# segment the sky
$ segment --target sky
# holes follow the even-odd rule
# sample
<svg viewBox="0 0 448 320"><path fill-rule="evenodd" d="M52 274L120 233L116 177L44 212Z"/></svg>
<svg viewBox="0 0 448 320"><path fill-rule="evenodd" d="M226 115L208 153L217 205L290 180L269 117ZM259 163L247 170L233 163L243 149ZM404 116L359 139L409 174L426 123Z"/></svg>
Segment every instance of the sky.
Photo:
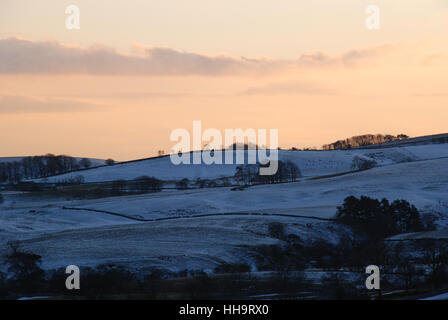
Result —
<svg viewBox="0 0 448 320"><path fill-rule="evenodd" d="M170 141L170 133L179 127L192 131L193 120L201 120L203 128L230 129L235 128L278 129L280 147L315 147L354 135L371 133L420 135L447 132L448 102L447 74L448 68L448 2L443 0L345 0L283 1L261 0L169 0L159 1L137 0L96 1L80 0L2 0L0 4L0 156L19 156L51 153L121 160L128 160L156 155L159 149L168 153L175 142ZM80 29L66 29L66 6L77 5L80 11ZM376 5L380 10L380 29L370 30L365 27L368 5Z"/></svg>

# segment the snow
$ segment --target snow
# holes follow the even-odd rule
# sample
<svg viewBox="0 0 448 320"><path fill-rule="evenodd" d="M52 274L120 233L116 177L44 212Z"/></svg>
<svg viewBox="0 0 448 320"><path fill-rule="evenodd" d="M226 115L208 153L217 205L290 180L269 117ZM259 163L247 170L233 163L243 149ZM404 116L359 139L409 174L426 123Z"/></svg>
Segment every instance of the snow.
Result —
<svg viewBox="0 0 448 320"><path fill-rule="evenodd" d="M401 234L391 237L386 240L390 241L397 241L412 240L433 239L448 239L448 229L444 229L431 231L424 232L412 233Z"/></svg>
<svg viewBox="0 0 448 320"><path fill-rule="evenodd" d="M307 218L271 216L276 213L321 218L333 218L338 205L349 195L359 196L364 195L375 198L406 199L423 211L439 210L441 203L446 203L448 191L448 145L440 145L427 145L397 148L333 151L280 151L280 159L295 161L307 177L293 183L254 186L240 191L233 191L227 187L182 190L167 190L157 193L87 200L72 200L23 197L19 194L5 194L5 203L0 205L0 255L7 249L6 242L12 240L21 240L22 248L43 256L43 268L54 268L66 266L70 264L95 266L101 263L111 262L136 268L160 267L172 270L193 269L212 269L220 262L250 262L244 247L250 245L276 244L280 241L269 236L268 225L272 222L283 222L287 233L297 234L303 239L319 237L334 241L333 235L329 228L330 222ZM233 175L235 165L188 165L173 166L168 157L164 157L80 171L89 182L133 178L144 174L164 179L194 178L198 176L205 178ZM330 177L318 177L322 175L349 171L354 156L360 156L375 159L380 166L369 170ZM101 210L150 219L173 217L177 219L151 222L139 222L105 213L62 209L65 207ZM190 217L199 214L213 214L208 217ZM214 214L239 213L239 215L214 215ZM71 175L53 177L54 181ZM445 234L446 230L438 230L439 236ZM272 215L251 215L252 213Z"/></svg>
<svg viewBox="0 0 448 320"><path fill-rule="evenodd" d="M95 266L101 263L116 263L134 268L155 267L169 268L173 270L192 269L213 269L219 261L241 261L244 250L242 246L246 245L269 244L279 243L279 240L245 231L244 227L252 224L257 218L241 217L237 218L219 217L220 218L178 220L153 223L139 223L64 231L32 237L21 242L22 249L41 255L43 262L42 267L47 269L63 267L72 264L83 266L89 265ZM0 252L2 248L0 243Z"/></svg>
<svg viewBox="0 0 448 320"><path fill-rule="evenodd" d="M16 299L21 301L32 300L39 300L51 298L50 296L36 296L32 297L23 297Z"/></svg>
<svg viewBox="0 0 448 320"><path fill-rule="evenodd" d="M434 296L421 299L419 300L448 300L448 293L444 293L442 294L441 294Z"/></svg>
<svg viewBox="0 0 448 320"><path fill-rule="evenodd" d="M173 190L150 194L117 198L107 198L95 200L81 201L76 203L77 207L109 211L132 215L138 215L148 219L172 216L180 216L209 213L242 212L250 212L285 213L330 218L334 216L337 206L341 204L344 198L350 195L358 196L365 195L375 198L400 199L407 199L421 209L430 210L446 197L448 190L448 159L432 160L406 163L376 168L366 171L353 173L341 176L323 179L304 179L298 182L283 184L254 186L241 191L233 191L229 188L216 188L196 189L181 191Z"/></svg>
<svg viewBox="0 0 448 320"><path fill-rule="evenodd" d="M448 143L438 145L426 145L377 149L365 149L322 151L279 151L279 160L289 160L297 164L304 176L314 176L334 174L350 171L354 156L360 156L377 161L378 165L382 166L411 161L434 159L448 157ZM120 180L131 180L144 175L151 176L163 180L179 180L186 178L192 180L198 178L211 179L234 176L236 164L185 164L175 165L171 163L170 156L155 158L130 162L125 162L110 166L105 166L56 176L45 179L40 179L36 181L62 182L79 175L83 176L85 182L98 182Z"/></svg>

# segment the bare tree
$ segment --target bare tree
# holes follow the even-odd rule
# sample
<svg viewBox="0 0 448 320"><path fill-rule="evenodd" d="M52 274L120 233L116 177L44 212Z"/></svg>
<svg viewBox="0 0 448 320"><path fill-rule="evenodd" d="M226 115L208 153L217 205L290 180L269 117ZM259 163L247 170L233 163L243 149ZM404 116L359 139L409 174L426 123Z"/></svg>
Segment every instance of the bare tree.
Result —
<svg viewBox="0 0 448 320"><path fill-rule="evenodd" d="M79 165L84 168L88 168L91 167L91 163L90 159L86 158L84 158L79 161Z"/></svg>

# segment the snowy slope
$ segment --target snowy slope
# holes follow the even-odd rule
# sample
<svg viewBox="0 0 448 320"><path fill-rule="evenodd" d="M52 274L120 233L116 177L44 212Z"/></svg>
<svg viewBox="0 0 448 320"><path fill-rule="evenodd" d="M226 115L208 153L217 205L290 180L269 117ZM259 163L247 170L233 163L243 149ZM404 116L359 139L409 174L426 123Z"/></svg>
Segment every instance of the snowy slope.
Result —
<svg viewBox="0 0 448 320"><path fill-rule="evenodd" d="M333 151L279 151L279 160L290 160L298 165L304 176L315 176L332 174L350 171L354 156L361 156L373 159L381 166L405 162L448 157L448 143L438 145L426 145L405 147L374 149L339 150ZM194 179L198 178L209 179L233 176L235 172L236 164L207 165L205 164L175 165L171 163L170 157L163 157L131 162L128 162L60 175L46 179L49 182L62 182L79 175L83 176L85 182L95 182L119 180L131 180L143 175L152 176L164 180L179 180L183 178Z"/></svg>
<svg viewBox="0 0 448 320"><path fill-rule="evenodd" d="M239 215L217 216L213 213L233 213L237 212L299 215L331 219L344 198L350 195L365 195L376 198L407 199L423 211L430 211L442 200L446 200L448 192L448 158L442 159L401 163L330 178L304 179L295 183L256 186L240 191L233 191L229 188L202 189L179 191L164 191L160 193L89 200L48 202L44 199L13 204L7 202L0 206L0 251L5 249L5 242L12 239L23 239L22 248L43 256L44 268L59 267L73 263L94 266L104 262L117 263L135 268L143 268L149 266L179 270L187 268L211 268L221 261L241 262L245 260L243 245L270 244L278 241L268 236L268 223L279 220L287 226L287 233L292 232L305 239L315 236L330 238L332 233L324 227L328 222L304 218L272 216ZM139 222L98 212L63 210L62 206L110 211L145 218L180 217L176 219L152 222ZM198 218L188 218L192 215L205 213L213 216Z"/></svg>
<svg viewBox="0 0 448 320"><path fill-rule="evenodd" d="M332 218L345 197L352 195L357 196L364 195L376 198L405 199L413 203L422 211L436 211L448 214L448 208L444 209L439 204L447 201L448 187L448 159L438 159L397 164L330 178L314 179L305 178L298 182L282 184L254 186L242 191L233 191L229 188L216 188L194 189L181 191L171 190L148 194L106 198L91 200L49 200L43 199L12 202L7 197L4 204L0 206L1 229L11 231L30 230L57 229L96 226L103 224L128 223L130 220L101 213L61 210L63 206L109 211L132 216L138 216L147 219L170 217L182 217L200 214L206 214L240 212L256 212L277 213Z"/></svg>
<svg viewBox="0 0 448 320"><path fill-rule="evenodd" d="M448 293L444 293L442 294L441 294L434 296L421 299L419 300L448 300Z"/></svg>
<svg viewBox="0 0 448 320"><path fill-rule="evenodd" d="M319 236L331 239L330 222L308 218L332 218L345 197L365 195L375 198L406 199L423 211L438 210L441 214L442 225L447 223L448 208L441 211L440 203L448 200L448 149L446 145L428 145L403 148L318 152L301 152L287 151L281 152L281 159L289 159L298 163L304 173L310 175L347 171L354 156L359 155L376 159L383 166L364 171L331 177L305 178L293 183L253 186L241 191L233 191L229 188L213 188L163 191L159 193L76 201L61 199L36 198L18 194L5 193L5 202L0 205L0 253L6 251L6 243L11 240L22 240L22 248L43 256L43 268L52 268L75 264L92 266L109 262L137 268L144 268L149 266L179 270L187 268L194 269L211 269L222 261L241 262L248 258L242 247L249 244L274 244L277 240L269 236L268 225L275 220L286 224L287 232L297 234L303 239ZM144 174L153 175L158 173L163 177L177 177L182 174L202 174L206 176L232 174L231 166L203 166L202 171L188 172L196 166L172 166L167 157L81 171L89 180L102 179L130 178ZM172 217L176 219L151 222L141 222L100 212L69 210L62 207L102 210L148 219ZM218 213L244 213L248 215L231 215L217 216ZM189 216L209 213L213 216L197 218ZM277 214L297 215L306 217L284 217ZM262 213L270 215L249 215L252 213ZM421 160L429 157L433 160Z"/></svg>
<svg viewBox="0 0 448 320"><path fill-rule="evenodd" d="M75 202L75 206L115 212L132 215L138 215L148 218L157 218L171 216L186 216L194 214L233 212L248 212L253 211L290 213L330 218L336 213L336 206L341 204L344 198L350 195L360 196L365 195L376 198L401 199L407 199L424 211L431 210L441 201L447 199L448 189L448 159L432 160L406 163L376 168L367 171L359 172L331 178L311 180L305 179L299 182L283 184L254 186L242 191L233 191L229 188L198 189L182 191L173 190L159 193L117 198L108 198Z"/></svg>

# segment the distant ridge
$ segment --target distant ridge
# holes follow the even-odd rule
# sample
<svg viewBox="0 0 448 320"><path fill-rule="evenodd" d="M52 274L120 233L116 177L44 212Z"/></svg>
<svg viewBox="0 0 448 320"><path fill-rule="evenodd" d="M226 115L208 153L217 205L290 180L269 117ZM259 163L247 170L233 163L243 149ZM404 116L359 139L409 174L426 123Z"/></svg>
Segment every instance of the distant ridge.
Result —
<svg viewBox="0 0 448 320"><path fill-rule="evenodd" d="M402 134L396 136L387 134L388 135L376 134L377 135L369 134L354 136L350 138L343 140L339 140L333 143L324 145L322 147L323 150L332 150L349 149L361 147L363 146L374 145L391 142L404 140L409 138L409 136Z"/></svg>
<svg viewBox="0 0 448 320"><path fill-rule="evenodd" d="M344 140L339 140L330 144L323 145L322 150L344 150L356 148L359 149L385 148L390 147L416 145L435 144L448 143L448 133L444 133L442 134L437 134L415 137L411 138L406 135L401 134L397 136L389 135L380 135L382 134L374 135L370 134L352 137Z"/></svg>
<svg viewBox="0 0 448 320"><path fill-rule="evenodd" d="M418 145L435 144L439 144L448 143L448 133L444 133L442 134L438 134L422 136L410 138L405 139L386 143L367 145L369 146L364 146L358 147L362 149L378 148L382 148L402 146Z"/></svg>

